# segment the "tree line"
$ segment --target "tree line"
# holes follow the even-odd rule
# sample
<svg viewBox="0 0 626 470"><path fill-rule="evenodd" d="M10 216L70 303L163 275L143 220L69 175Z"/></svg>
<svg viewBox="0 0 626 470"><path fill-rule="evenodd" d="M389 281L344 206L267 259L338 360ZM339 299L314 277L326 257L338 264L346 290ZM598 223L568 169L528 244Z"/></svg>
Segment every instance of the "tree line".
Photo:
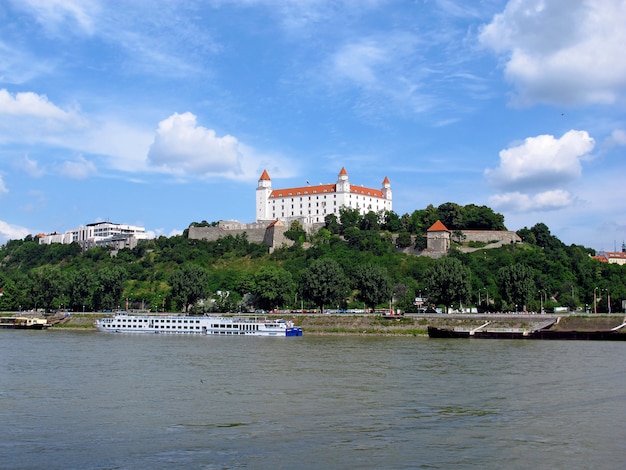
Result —
<svg viewBox="0 0 626 470"><path fill-rule="evenodd" d="M39 245L36 238L30 235L22 240L12 240L0 249L0 311L43 309L47 310L98 311L125 309L152 311L180 311L189 313L317 309L394 308L407 312L420 310L474 308L480 311L537 311L563 306L573 309L592 310L595 297L597 311L612 311L622 311L621 301L626 298L626 267L598 262L592 259L593 250L577 245L567 246L554 237L543 222L517 231L524 243L470 252L460 251L463 241L458 238L448 256L436 259L402 253L404 233L419 248L426 230L439 219L451 230L474 229L505 230L502 216L483 206L446 204L399 216L392 212L362 215L356 210L343 208L338 216L327 216L325 227L309 237L296 222L287 233L297 243L279 248L270 254L266 245L249 242L245 234L225 237L215 241L192 240L183 235L142 241L134 248L115 251L101 247L82 252L78 245Z"/></svg>

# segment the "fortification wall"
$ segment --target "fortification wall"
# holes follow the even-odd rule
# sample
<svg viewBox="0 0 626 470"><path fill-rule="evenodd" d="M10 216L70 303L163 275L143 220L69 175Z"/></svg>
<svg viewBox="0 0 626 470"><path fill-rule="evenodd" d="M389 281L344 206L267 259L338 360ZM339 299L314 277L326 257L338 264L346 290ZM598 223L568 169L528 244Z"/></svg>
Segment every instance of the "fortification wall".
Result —
<svg viewBox="0 0 626 470"><path fill-rule="evenodd" d="M521 243L522 239L513 231L500 231L478 230L464 230L463 233L465 236L464 242L474 241L478 242L489 243L499 242L500 244Z"/></svg>
<svg viewBox="0 0 626 470"><path fill-rule="evenodd" d="M213 227L200 227L190 226L188 230L188 237L191 239L195 239L213 241L223 238L229 235L234 236L243 234L245 231L248 242L263 243L265 238L266 226L258 224L240 224L242 223L232 224L228 223L225 227L220 225Z"/></svg>

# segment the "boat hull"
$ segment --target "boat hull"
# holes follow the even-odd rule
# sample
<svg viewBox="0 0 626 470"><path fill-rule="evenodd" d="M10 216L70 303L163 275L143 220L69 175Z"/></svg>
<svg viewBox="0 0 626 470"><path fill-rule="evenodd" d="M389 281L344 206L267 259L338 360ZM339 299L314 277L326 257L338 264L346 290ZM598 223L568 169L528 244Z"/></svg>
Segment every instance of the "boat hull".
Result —
<svg viewBox="0 0 626 470"><path fill-rule="evenodd" d="M0 329L8 329L31 330L42 330L47 328L51 326L46 320L38 318L26 317L2 317L0 320Z"/></svg>
<svg viewBox="0 0 626 470"><path fill-rule="evenodd" d="M526 332L522 331L476 331L472 334L468 330L458 331L452 329L432 327L428 326L428 336L431 338L465 338L488 339L517 339L540 340L573 340L626 341L626 334L610 330L590 331L562 330L538 330Z"/></svg>
<svg viewBox="0 0 626 470"><path fill-rule="evenodd" d="M38 324L39 325L24 325L26 326L18 325L6 325L2 324L4 325L0 325L0 329L4 329L35 330L42 330L46 328L47 328L47 326Z"/></svg>

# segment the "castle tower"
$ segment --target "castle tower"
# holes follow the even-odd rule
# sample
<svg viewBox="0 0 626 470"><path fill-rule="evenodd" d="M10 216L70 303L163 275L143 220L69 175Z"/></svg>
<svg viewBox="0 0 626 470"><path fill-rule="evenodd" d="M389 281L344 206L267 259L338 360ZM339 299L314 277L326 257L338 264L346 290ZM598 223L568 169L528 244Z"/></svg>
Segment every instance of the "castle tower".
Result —
<svg viewBox="0 0 626 470"><path fill-rule="evenodd" d="M350 184L347 173L344 167L342 167L339 173L336 188L337 193L350 193Z"/></svg>
<svg viewBox="0 0 626 470"><path fill-rule="evenodd" d="M381 189L383 196L386 200L391 201L392 199L392 194L391 185L389 180L388 177L385 177L382 184L382 189Z"/></svg>
<svg viewBox="0 0 626 470"><path fill-rule="evenodd" d="M269 175L264 168L263 172L258 181L258 185L256 191L256 220L270 220L271 218L269 212L269 199L272 192L272 184Z"/></svg>
<svg viewBox="0 0 626 470"><path fill-rule="evenodd" d="M440 256L447 254L450 248L451 242L451 233L443 223L438 219L426 232L427 240L427 251L431 253L431 255Z"/></svg>

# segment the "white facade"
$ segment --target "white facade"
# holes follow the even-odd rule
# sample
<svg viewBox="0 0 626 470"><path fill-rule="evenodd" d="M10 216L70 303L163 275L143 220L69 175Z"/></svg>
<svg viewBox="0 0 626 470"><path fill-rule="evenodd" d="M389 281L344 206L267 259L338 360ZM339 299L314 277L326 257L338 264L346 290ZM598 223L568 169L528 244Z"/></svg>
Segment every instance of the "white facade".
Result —
<svg viewBox="0 0 626 470"><path fill-rule="evenodd" d="M276 220L290 221L299 220L306 224L323 223L326 215L331 214L339 215L340 208L345 207L359 210L362 215L371 211L377 213L392 210L392 194L390 182L387 177L384 178L381 189L374 189L355 185L350 183L346 170L342 168L335 184L308 185L303 187L280 189L273 189L268 173L264 170L258 182L258 186L256 190L256 222Z"/></svg>
<svg viewBox="0 0 626 470"><path fill-rule="evenodd" d="M39 237L39 244L45 244L58 243L69 244L75 242L87 247L98 246L114 246L118 248L128 247L138 240L149 238L144 227L142 227L104 222L98 222L66 231L63 235L56 233Z"/></svg>

